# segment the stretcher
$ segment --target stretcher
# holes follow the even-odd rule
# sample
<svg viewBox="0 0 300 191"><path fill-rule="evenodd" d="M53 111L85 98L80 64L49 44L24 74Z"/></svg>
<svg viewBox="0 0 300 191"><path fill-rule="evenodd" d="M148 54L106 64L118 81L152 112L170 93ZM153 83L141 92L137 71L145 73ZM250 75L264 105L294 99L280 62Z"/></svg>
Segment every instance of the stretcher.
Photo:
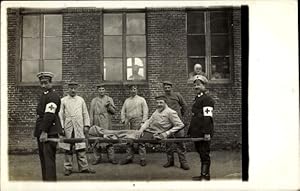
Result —
<svg viewBox="0 0 300 191"><path fill-rule="evenodd" d="M201 141L205 141L205 139L203 138L183 138L185 137L180 138L176 138L160 139L143 139L145 138L137 139L126 138L124 139L111 139L100 137L90 137L88 138L48 138L47 141L57 142L64 143L79 143L83 142L96 143L94 142L101 143L115 143L113 144L122 143L151 143L155 144L171 142L190 142Z"/></svg>
<svg viewBox="0 0 300 191"><path fill-rule="evenodd" d="M197 138L177 137L173 137L166 139L156 139L152 136L158 132L152 131L147 131L147 130L143 132L142 136L139 136L139 134L137 130L110 130L104 129L98 126L92 126L89 131L89 137L87 138L49 138L46 140L61 143L78 143L85 142L90 144L91 143L111 143L115 144L122 143L148 143L157 144L169 142L186 142L205 141L205 139L203 138Z"/></svg>

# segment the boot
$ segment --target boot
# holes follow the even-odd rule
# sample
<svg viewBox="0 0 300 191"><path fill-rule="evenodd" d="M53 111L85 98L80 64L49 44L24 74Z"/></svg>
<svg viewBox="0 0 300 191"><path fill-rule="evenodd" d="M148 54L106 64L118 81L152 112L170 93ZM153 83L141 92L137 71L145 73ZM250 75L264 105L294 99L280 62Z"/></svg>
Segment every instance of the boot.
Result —
<svg viewBox="0 0 300 191"><path fill-rule="evenodd" d="M183 162L180 164L180 168L182 168L184 170L189 170L190 168L187 162Z"/></svg>
<svg viewBox="0 0 300 191"><path fill-rule="evenodd" d="M195 176L191 178L194 180L200 181L203 180L208 180L209 182L210 178L210 174L209 171L210 165L208 164L201 164L201 172L200 176Z"/></svg>
<svg viewBox="0 0 300 191"><path fill-rule="evenodd" d="M164 168L168 168L172 166L174 166L174 156L172 155L167 154L167 164L166 162L163 166Z"/></svg>
<svg viewBox="0 0 300 191"><path fill-rule="evenodd" d="M204 180L208 180L209 182L210 178L210 165L208 164L203 164L201 167L201 178L202 176L201 181L203 179Z"/></svg>

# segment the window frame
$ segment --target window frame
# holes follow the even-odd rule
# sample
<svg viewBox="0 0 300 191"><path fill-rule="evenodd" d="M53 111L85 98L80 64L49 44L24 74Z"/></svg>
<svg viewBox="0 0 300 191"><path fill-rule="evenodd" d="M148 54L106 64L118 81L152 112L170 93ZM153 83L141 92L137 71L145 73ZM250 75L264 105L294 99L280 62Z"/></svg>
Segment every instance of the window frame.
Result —
<svg viewBox="0 0 300 191"><path fill-rule="evenodd" d="M101 48L102 48L101 54L102 58L100 65L101 75L102 73L102 77L101 79L103 84L112 85L128 85L133 84L144 85L148 83L148 48L147 44L148 40L147 29L147 11L144 9L106 9L102 11L101 20L101 24L102 29L100 30L102 38ZM145 15L145 35L144 33L145 39L145 52L146 56L144 57L146 62L144 74L146 75L144 80L127 80L127 71L126 63L127 65L126 46L126 37L129 36L134 36L134 34L127 35L126 31L127 31L126 27L127 29L126 15L132 13L144 13ZM122 69L122 80L119 81L115 80L110 81L104 79L104 58L105 60L104 53L104 37L108 35L104 35L104 15L106 14L121 14L122 16ZM138 36L143 36L141 35L135 35Z"/></svg>
<svg viewBox="0 0 300 191"><path fill-rule="evenodd" d="M62 40L62 47L63 45L63 11L60 9L20 9L17 14L18 18L17 27L18 29L16 34L18 38L16 47L16 57L17 62L16 67L16 82L18 86L38 86L40 85L39 80L35 81L27 82L22 81L22 61L23 39L23 16L39 16L40 18L40 42L40 47L39 45L40 50L39 67L39 71L42 71L44 68L44 63L43 59L41 59L44 53L44 49L43 48L45 44L44 37L44 28L43 30L44 24L44 15L60 15L62 18L62 32L61 36ZM59 80L61 81L52 81L53 86L61 86L63 83L63 79ZM61 61L63 61L63 50L61 53L62 57L61 56ZM60 77L63 77L63 73L62 76Z"/></svg>
<svg viewBox="0 0 300 191"><path fill-rule="evenodd" d="M198 13L204 13L204 24L205 46L205 57L204 55L205 63L205 74L207 75L209 83L212 84L225 84L232 83L234 79L234 55L233 26L233 9L231 8L216 8L212 9L204 8L190 8L186 9L186 32L187 38L191 35L195 35L195 33L189 33L188 30L188 16L189 12ZM230 58L229 59L229 79L211 79L212 75L211 70L212 66L212 62L211 61L213 57L221 57L223 56L212 56L211 53L211 40L212 32L211 34L210 19L210 13L212 13L213 12L227 12L228 16L227 18L228 24L228 32L226 33L217 33L217 35L222 35L226 34L228 38L228 44L229 42L228 48L229 54L223 57ZM189 59L192 58L203 58L203 56L190 56L188 55L188 51L186 51L187 59L187 77L191 71L189 71ZM189 45L187 40L187 42L187 50Z"/></svg>

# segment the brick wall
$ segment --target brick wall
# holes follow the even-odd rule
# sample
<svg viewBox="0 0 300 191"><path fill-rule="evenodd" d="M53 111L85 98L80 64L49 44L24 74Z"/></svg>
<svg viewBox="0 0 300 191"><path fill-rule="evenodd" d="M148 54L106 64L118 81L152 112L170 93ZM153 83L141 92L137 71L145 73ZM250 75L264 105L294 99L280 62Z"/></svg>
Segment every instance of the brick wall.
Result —
<svg viewBox="0 0 300 191"><path fill-rule="evenodd" d="M187 52L186 17L186 13L184 9L156 9L152 8L147 10L146 16L147 20L146 24L147 36L147 67L148 83L139 85L139 94L145 97L150 109L150 114L155 110L154 99L155 94L162 93L161 81L165 80L169 80L173 81L175 85L174 89L183 95L189 106L189 111L184 121L188 125L191 114L190 110L194 96L191 86L186 84L187 76ZM84 98L88 106L92 100L97 94L95 85L102 80L101 63L103 63L102 52L102 9L82 8L63 9L63 65L62 69L63 77L63 85L55 87L61 96L65 94L66 88L66 82L73 81L80 82L81 86L79 87L78 94ZM8 14L8 96L9 107L8 111L9 117L9 149L11 152L18 151L31 151L36 148L36 144L32 135L35 119L35 110L40 92L39 86L22 86L18 84L17 72L19 61L18 53L19 45L19 14L17 9L9 9ZM234 49L233 78L233 82L228 84L210 84L208 88L211 94L216 99L215 118L215 133L214 140L212 145L213 149L234 148L241 143L241 61L240 12L240 8L235 8L233 12L233 43ZM129 95L128 87L123 85L108 85L106 89L110 96L114 99L118 112L113 118L113 122L117 127L120 120L120 112L123 102Z"/></svg>

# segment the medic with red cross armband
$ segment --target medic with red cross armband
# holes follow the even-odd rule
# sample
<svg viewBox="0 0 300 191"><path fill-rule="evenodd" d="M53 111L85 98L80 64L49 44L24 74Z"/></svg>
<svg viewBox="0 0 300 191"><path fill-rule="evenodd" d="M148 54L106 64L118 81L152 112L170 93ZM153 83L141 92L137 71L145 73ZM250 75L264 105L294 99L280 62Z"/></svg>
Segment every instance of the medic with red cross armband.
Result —
<svg viewBox="0 0 300 191"><path fill-rule="evenodd" d="M210 162L211 164L210 155L210 148L211 138L213 134L213 113L215 101L213 99L208 93L205 87L208 81L206 77L202 75L196 75L194 78L194 88L196 95L194 102L192 106L192 117L187 135L194 138L201 137L205 139L202 141L198 141L194 142L195 148L199 154L201 163L201 171L200 176L193 177L194 180L210 180Z"/></svg>
<svg viewBox="0 0 300 191"><path fill-rule="evenodd" d="M56 176L56 161L55 159L57 143L51 141L47 141L48 138L58 138L58 135L62 133L62 129L58 113L60 110L61 100L59 96L52 87L52 79L54 75L50 72L41 72L36 76L39 78L41 89L42 87L43 92L38 103L37 110L37 118L35 130L33 135L37 138L38 148L40 160L42 172L42 179L45 181L56 181L57 177Z"/></svg>

